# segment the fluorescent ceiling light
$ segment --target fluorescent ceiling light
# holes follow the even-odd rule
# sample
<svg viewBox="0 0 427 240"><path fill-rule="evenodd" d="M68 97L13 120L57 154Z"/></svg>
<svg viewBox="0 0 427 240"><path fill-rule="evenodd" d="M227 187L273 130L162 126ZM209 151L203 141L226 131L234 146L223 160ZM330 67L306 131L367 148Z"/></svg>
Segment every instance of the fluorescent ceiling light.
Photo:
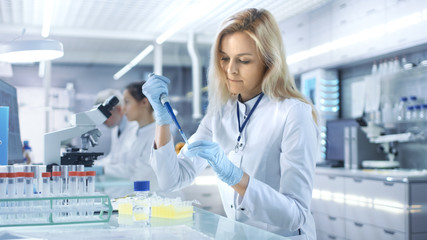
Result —
<svg viewBox="0 0 427 240"><path fill-rule="evenodd" d="M44 0L44 10L43 19L42 34L41 32L42 37L46 38L49 36L51 23L52 16L53 10L53 0Z"/></svg>
<svg viewBox="0 0 427 240"><path fill-rule="evenodd" d="M150 53L153 51L154 47L153 45L150 45L147 47L139 54L129 63L121 69L115 74L114 74L113 78L116 80L120 79L124 74L125 74L137 64Z"/></svg>
<svg viewBox="0 0 427 240"><path fill-rule="evenodd" d="M54 40L46 39L41 40L18 40L3 44L0 45L0 62L19 63L27 63L44 61L56 59L62 57L64 53L63 50L63 46L61 42Z"/></svg>
<svg viewBox="0 0 427 240"><path fill-rule="evenodd" d="M174 34L186 25L188 24L187 21L183 21L179 22L162 34L156 39L156 43L160 45L161 44L164 42Z"/></svg>
<svg viewBox="0 0 427 240"><path fill-rule="evenodd" d="M298 52L287 57L287 64L293 64L305 60L311 57L317 56L334 50L350 46L357 43L377 38L382 36L388 33L392 33L419 23L423 20L427 20L427 8L426 10L408 15L401 18L390 21L385 24L381 24L361 31L355 34L349 35L314 47L304 51Z"/></svg>

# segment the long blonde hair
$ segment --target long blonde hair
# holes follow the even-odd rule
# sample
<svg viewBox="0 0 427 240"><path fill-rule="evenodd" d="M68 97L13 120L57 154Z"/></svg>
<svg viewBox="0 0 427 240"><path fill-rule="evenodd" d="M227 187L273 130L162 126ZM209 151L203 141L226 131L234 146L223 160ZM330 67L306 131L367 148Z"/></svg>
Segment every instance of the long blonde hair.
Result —
<svg viewBox="0 0 427 240"><path fill-rule="evenodd" d="M226 84L226 75L220 64L220 58L219 51L221 47L221 41L225 35L237 32L244 32L254 40L257 47L258 54L262 58L267 69L262 84L262 90L265 95L278 100L283 100L287 98L295 98L312 106L312 117L317 124L317 115L314 106L300 93L296 87L295 82L289 71L285 56L285 51L281 34L278 26L274 18L270 12L264 9L260 9L250 8L237 13L225 20L222 24L219 32L211 49L211 56L208 77L208 86L209 100L208 113L218 112L225 103L230 99L231 95Z"/></svg>

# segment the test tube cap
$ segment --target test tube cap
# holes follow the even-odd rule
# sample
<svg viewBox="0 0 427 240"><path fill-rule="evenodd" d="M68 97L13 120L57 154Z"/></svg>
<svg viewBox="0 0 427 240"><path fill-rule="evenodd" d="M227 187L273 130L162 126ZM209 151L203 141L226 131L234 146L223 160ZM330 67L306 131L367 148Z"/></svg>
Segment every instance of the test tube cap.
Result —
<svg viewBox="0 0 427 240"><path fill-rule="evenodd" d="M25 177L28 178L34 178L34 173L32 172L25 172Z"/></svg>
<svg viewBox="0 0 427 240"><path fill-rule="evenodd" d="M16 177L25 177L25 172L17 172L16 175Z"/></svg>
<svg viewBox="0 0 427 240"><path fill-rule="evenodd" d="M16 177L16 173L12 172L9 172L8 174L8 178L15 178Z"/></svg>
<svg viewBox="0 0 427 240"><path fill-rule="evenodd" d="M86 176L96 176L96 171L86 171Z"/></svg>
<svg viewBox="0 0 427 240"><path fill-rule="evenodd" d="M135 181L134 184L134 191L149 191L150 189L150 181Z"/></svg>
<svg viewBox="0 0 427 240"><path fill-rule="evenodd" d="M43 172L42 175L43 178L50 178L51 177L51 173L49 172Z"/></svg>
<svg viewBox="0 0 427 240"><path fill-rule="evenodd" d="M53 171L52 174L52 176L61 176L61 172L59 171Z"/></svg>
<svg viewBox="0 0 427 240"><path fill-rule="evenodd" d="M69 177L74 176L78 176L78 172L76 171L70 171L69 173L68 171L68 176L71 176Z"/></svg>
<svg viewBox="0 0 427 240"><path fill-rule="evenodd" d="M0 178L6 178L8 175L8 173L0 173Z"/></svg>

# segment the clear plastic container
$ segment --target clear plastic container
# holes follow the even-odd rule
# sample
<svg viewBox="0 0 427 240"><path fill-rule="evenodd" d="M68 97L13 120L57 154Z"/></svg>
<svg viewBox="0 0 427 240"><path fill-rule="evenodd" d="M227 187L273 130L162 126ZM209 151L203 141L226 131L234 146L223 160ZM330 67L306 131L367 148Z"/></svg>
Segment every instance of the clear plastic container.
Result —
<svg viewBox="0 0 427 240"><path fill-rule="evenodd" d="M408 98L406 97L401 97L400 101L397 108L397 121L405 121L406 119L406 114L408 103Z"/></svg>
<svg viewBox="0 0 427 240"><path fill-rule="evenodd" d="M413 116L414 106L408 106L406 112L405 117L406 115L405 119L406 121L410 121L414 120L412 118Z"/></svg>
<svg viewBox="0 0 427 240"><path fill-rule="evenodd" d="M422 108L420 112L419 118L421 119L419 120L426 121L427 121L427 104L422 104Z"/></svg>
<svg viewBox="0 0 427 240"><path fill-rule="evenodd" d="M135 181L134 184L134 188L135 198L133 202L132 214L134 223L137 225L142 226L150 226L151 224L151 194L149 190L150 190L150 182L148 181Z"/></svg>
<svg viewBox="0 0 427 240"><path fill-rule="evenodd" d="M412 115L412 120L415 121L419 121L420 119L420 114L422 110L422 109L421 105L415 105L414 108Z"/></svg>

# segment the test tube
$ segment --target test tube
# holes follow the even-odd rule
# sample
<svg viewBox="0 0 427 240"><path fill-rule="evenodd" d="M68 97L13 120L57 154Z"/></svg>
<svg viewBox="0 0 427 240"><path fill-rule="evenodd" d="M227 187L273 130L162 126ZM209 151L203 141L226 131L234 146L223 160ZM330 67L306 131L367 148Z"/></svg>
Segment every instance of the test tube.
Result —
<svg viewBox="0 0 427 240"><path fill-rule="evenodd" d="M9 198L14 198L16 194L15 186L16 180L16 173L12 172L10 172L9 171L8 176L7 193Z"/></svg>
<svg viewBox="0 0 427 240"><path fill-rule="evenodd" d="M45 198L50 196L51 194L51 188L50 181L51 173L49 172L42 172L42 187L40 193L41 197L43 197ZM42 222L49 222L50 210L50 201L48 200L42 200L41 203L41 218Z"/></svg>
<svg viewBox="0 0 427 240"><path fill-rule="evenodd" d="M80 172L84 172L85 171L84 166L85 165L75 165L76 167L76 171Z"/></svg>
<svg viewBox="0 0 427 240"><path fill-rule="evenodd" d="M23 169L25 173L32 172L31 166L32 167L31 165L25 165ZM35 182L36 181L33 181L33 185ZM35 191L35 188L32 190Z"/></svg>
<svg viewBox="0 0 427 240"><path fill-rule="evenodd" d="M78 172L78 185L77 194L80 195L84 195L86 192L86 174L83 170L83 172Z"/></svg>
<svg viewBox="0 0 427 240"><path fill-rule="evenodd" d="M77 195L81 196L86 194L86 173L83 171L79 171L78 174L77 181L78 179L78 184ZM79 206L82 207L86 205L86 199L80 199L77 201ZM79 214L80 216L84 216L86 212L87 211L79 211ZM84 165L83 168L84 170Z"/></svg>
<svg viewBox="0 0 427 240"><path fill-rule="evenodd" d="M0 198L2 199L6 198L7 188L7 180L8 174L6 173L0 173ZM4 204L0 205L3 206L3 205Z"/></svg>
<svg viewBox="0 0 427 240"><path fill-rule="evenodd" d="M33 183L34 173L32 172L24 172L25 178L25 194L26 198L32 198L34 193L34 187ZM38 205L37 204L36 202L33 203L30 199L29 201L25 201L23 205L26 209L26 211L33 209L31 208ZM25 214L26 218L27 219L23 220L28 222L29 219L32 219L37 216L36 215L27 213L28 214Z"/></svg>
<svg viewBox="0 0 427 240"><path fill-rule="evenodd" d="M24 198L25 196L25 181L24 183L25 172L17 172L16 175L16 198ZM23 221L24 219L24 206L27 204L22 201L16 201L16 206L17 220L19 221Z"/></svg>
<svg viewBox="0 0 427 240"><path fill-rule="evenodd" d="M61 172L59 171L53 171L52 174L52 178L51 185L52 189L51 192L53 196L53 197L57 197L61 195ZM53 203L53 207L55 211L55 212L52 217L55 219L55 223L57 218L61 217L59 211L56 211L59 209L63 202L62 200L55 200ZM59 170L59 166L58 168L52 168L52 170Z"/></svg>
<svg viewBox="0 0 427 240"><path fill-rule="evenodd" d="M86 194L90 195L94 195L95 189L95 181L96 171L87 171L86 174L87 185L86 188ZM94 205L94 200L92 199L90 199L87 201L88 207L93 207ZM93 216L94 215L94 211L87 211L87 215L89 216Z"/></svg>
<svg viewBox="0 0 427 240"><path fill-rule="evenodd" d="M21 198L25 196L24 193L25 193L24 182L25 172L17 172L16 175L16 197Z"/></svg>
<svg viewBox="0 0 427 240"><path fill-rule="evenodd" d="M41 193L42 197L47 197L51 195L51 185L50 181L51 173L49 172L43 172L42 175L42 189Z"/></svg>
<svg viewBox="0 0 427 240"><path fill-rule="evenodd" d="M7 173L0 173L0 199L4 199L6 198L7 186ZM6 223L6 215L2 214L0 214L0 224L3 224L5 221ZM0 210L3 209L5 209L6 205L6 203L4 202L0 202Z"/></svg>
<svg viewBox="0 0 427 240"><path fill-rule="evenodd" d="M69 174L68 176L69 170L69 166L67 165L62 165L60 166L61 172L61 192L62 194L66 194L68 191L68 180Z"/></svg>
<svg viewBox="0 0 427 240"><path fill-rule="evenodd" d="M96 171L88 171L86 172L87 182L87 191L86 191L88 195L93 195L95 191L95 181Z"/></svg>
<svg viewBox="0 0 427 240"><path fill-rule="evenodd" d="M51 192L54 197L56 197L60 195L61 193L61 172L59 171L53 171L52 174L52 181L51 186L52 184L52 190Z"/></svg>
<svg viewBox="0 0 427 240"><path fill-rule="evenodd" d="M15 198L16 192L15 186L16 180L16 174L14 171L14 167L12 166L7 166L8 175L7 190L7 197L10 198ZM12 221L12 222L16 219L16 215L14 214L7 214L7 217L8 221ZM15 206L15 202L11 201L10 201L6 204L9 209L13 209Z"/></svg>
<svg viewBox="0 0 427 240"><path fill-rule="evenodd" d="M69 165L69 171L77 171L77 165Z"/></svg>
<svg viewBox="0 0 427 240"><path fill-rule="evenodd" d="M71 196L75 196L77 195L78 187L78 172L76 171L71 171L67 174L69 174L69 178L68 195ZM76 211L73 211L74 208L76 208L77 203L76 199L69 199L68 202L69 208L70 206L71 210L69 213L69 216L74 217L76 216Z"/></svg>
<svg viewBox="0 0 427 240"><path fill-rule="evenodd" d="M69 174L69 182L68 191L68 195L73 196L75 196L77 193L77 187L78 189L77 180L78 172L74 171L71 171L67 174Z"/></svg>
<svg viewBox="0 0 427 240"><path fill-rule="evenodd" d="M40 167L42 166L35 165L31 165L30 167L32 172L34 173L33 181L34 187L34 192L38 195L41 189L41 182L40 180L41 176Z"/></svg>
<svg viewBox="0 0 427 240"><path fill-rule="evenodd" d="M33 183L34 173L32 172L26 172L25 175L25 194L27 198L29 198L33 197L34 191L34 187Z"/></svg>

